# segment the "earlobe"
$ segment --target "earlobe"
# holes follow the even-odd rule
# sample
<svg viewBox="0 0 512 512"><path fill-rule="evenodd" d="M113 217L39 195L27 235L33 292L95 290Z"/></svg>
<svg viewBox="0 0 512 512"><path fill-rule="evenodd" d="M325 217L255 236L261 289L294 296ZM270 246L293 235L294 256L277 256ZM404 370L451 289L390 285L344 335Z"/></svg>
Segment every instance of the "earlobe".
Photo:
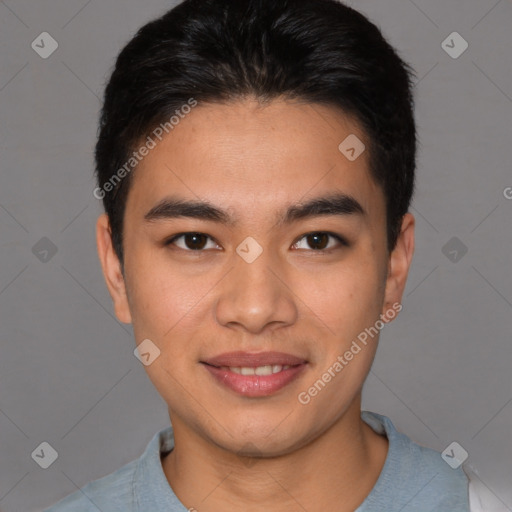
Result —
<svg viewBox="0 0 512 512"><path fill-rule="evenodd" d="M402 297L406 284L409 270L414 252L414 236L415 220L412 214L406 213L402 219L401 230L394 248L389 257L388 274L386 284L385 296L382 315L386 316L386 312L395 307L394 305L401 303Z"/></svg>
<svg viewBox="0 0 512 512"><path fill-rule="evenodd" d="M96 238L98 254L106 284L114 304L115 313L119 321L126 323L130 323L132 321L128 303L124 278L119 259L113 247L109 220L107 214L101 214L97 221L96 228Z"/></svg>

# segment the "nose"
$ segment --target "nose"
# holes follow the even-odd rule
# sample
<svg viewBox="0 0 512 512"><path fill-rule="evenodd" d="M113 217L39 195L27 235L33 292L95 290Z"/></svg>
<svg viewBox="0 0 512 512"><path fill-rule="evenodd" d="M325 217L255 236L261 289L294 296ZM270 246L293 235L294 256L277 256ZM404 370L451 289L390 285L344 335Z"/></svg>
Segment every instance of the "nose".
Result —
<svg viewBox="0 0 512 512"><path fill-rule="evenodd" d="M216 319L222 326L245 330L253 334L257 334L267 329L273 329L291 325L297 320L298 312L296 299L290 286L287 281L283 266L270 256L269 251L264 250L256 260L249 262L238 256L234 256L234 267L222 282L216 304Z"/></svg>

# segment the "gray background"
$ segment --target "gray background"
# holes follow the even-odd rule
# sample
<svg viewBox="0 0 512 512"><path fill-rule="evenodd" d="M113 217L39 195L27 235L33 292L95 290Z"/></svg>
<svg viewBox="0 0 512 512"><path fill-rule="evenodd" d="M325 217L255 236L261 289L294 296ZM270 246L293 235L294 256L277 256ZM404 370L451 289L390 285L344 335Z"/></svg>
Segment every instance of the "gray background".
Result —
<svg viewBox="0 0 512 512"><path fill-rule="evenodd" d="M93 154L102 88L118 52L140 26L174 4L163 0L0 0L0 128L1 132L0 257L0 510L7 512L41 510L89 481L101 477L140 455L154 433L168 424L167 409L133 352L135 345L130 328L116 322L96 256L94 225L101 206L93 196ZM377 358L364 390L364 408L388 415L397 427L416 441L441 451L454 440L466 449L495 510L512 510L512 390L511 363L512 275L510 271L512 244L512 201L505 196L512 184L510 156L512 117L512 5L510 0L491 1L463 0L361 0L349 2L371 18L417 71L416 98L420 145L417 193L412 210L417 219L417 248L400 317L383 331ZM45 440L58 451L58 459L47 469L39 468L30 455ZM54 54L44 60L31 47L32 41L45 30L60 44ZM455 60L440 45L455 30L469 43L469 48ZM46 263L34 247L43 236L51 240L58 250ZM443 249L453 236L456 246Z"/></svg>

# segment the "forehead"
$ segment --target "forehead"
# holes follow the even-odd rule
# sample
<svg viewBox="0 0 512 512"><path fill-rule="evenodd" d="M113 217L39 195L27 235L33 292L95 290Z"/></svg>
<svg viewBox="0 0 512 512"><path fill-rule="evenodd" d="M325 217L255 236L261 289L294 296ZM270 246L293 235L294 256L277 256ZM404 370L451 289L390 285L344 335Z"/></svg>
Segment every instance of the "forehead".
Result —
<svg viewBox="0 0 512 512"><path fill-rule="evenodd" d="M335 108L322 105L276 100L263 106L254 99L223 104L200 104L180 120L170 133L164 135L161 141L155 138L156 145L141 161L134 173L127 208L143 209L154 205L168 194L178 195L191 199L207 199L229 210L260 212L274 210L277 205L338 191L355 197L368 212L382 213L384 202L382 191L370 176L368 150L364 150L357 158L353 159L369 142L356 122Z"/></svg>

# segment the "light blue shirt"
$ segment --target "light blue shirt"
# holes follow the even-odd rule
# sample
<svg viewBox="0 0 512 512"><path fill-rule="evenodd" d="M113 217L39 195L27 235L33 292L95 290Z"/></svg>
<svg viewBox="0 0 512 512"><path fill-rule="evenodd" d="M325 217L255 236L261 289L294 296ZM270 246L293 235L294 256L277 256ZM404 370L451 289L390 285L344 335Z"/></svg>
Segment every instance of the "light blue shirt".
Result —
<svg viewBox="0 0 512 512"><path fill-rule="evenodd" d="M356 512L470 512L468 486L468 479L461 468L454 470L442 459L440 453L418 445L396 430L389 418L372 412L362 411L362 419L377 433L386 435L389 441L388 453L381 473L374 487ZM169 485L161 465L161 456L172 450L174 443L172 427L168 427L156 433L140 457L107 476L91 482L43 512L187 512L187 508L180 502Z"/></svg>

